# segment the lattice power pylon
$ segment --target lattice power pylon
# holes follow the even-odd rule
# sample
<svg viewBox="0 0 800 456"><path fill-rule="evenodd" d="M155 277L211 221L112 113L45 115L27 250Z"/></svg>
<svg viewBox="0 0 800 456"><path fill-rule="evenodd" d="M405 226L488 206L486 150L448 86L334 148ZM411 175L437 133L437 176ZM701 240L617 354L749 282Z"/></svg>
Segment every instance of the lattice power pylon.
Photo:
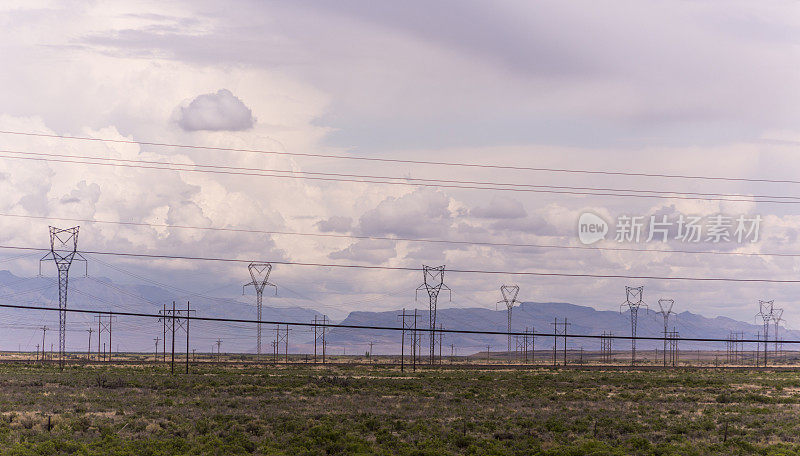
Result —
<svg viewBox="0 0 800 456"><path fill-rule="evenodd" d="M54 261L58 270L59 304L59 367L63 370L65 358L65 338L68 280L69 269L73 261L86 261L81 254L77 252L79 226L66 229L61 229L49 226L51 250L45 256L40 259L40 276L41 274L41 262L50 259Z"/></svg>
<svg viewBox="0 0 800 456"><path fill-rule="evenodd" d="M679 356L678 348L679 332L673 328L673 330L668 333L669 342L670 358L671 365L674 367L678 364L678 360Z"/></svg>
<svg viewBox="0 0 800 456"><path fill-rule="evenodd" d="M283 345L284 349L285 361L288 365L289 361L289 331L290 329L288 325L283 325L284 327L282 329L280 324L276 326L276 335L275 356L276 362L279 354L281 345Z"/></svg>
<svg viewBox="0 0 800 456"><path fill-rule="evenodd" d="M601 337L601 355L603 363L610 363L612 360L612 350L613 332L608 332L604 331Z"/></svg>
<svg viewBox="0 0 800 456"><path fill-rule="evenodd" d="M743 342L740 341L745 337L743 332L730 331L726 343L726 353L727 351L726 361L730 364L740 364L743 351Z"/></svg>
<svg viewBox="0 0 800 456"><path fill-rule="evenodd" d="M637 287L630 287L626 286L626 300L620 307L620 313L623 306L627 306L630 312L631 330L631 364L634 365L636 360L636 335L637 329L638 311L641 306L648 307L643 301L643 286Z"/></svg>
<svg viewBox="0 0 800 456"><path fill-rule="evenodd" d="M245 287L252 285L256 291L257 301L257 345L256 349L259 356L262 354L261 344L262 338L262 309L263 291L266 286L270 286L275 288L275 293L277 296L277 286L268 281L272 266L270 263L255 262L249 264L248 268L252 281L243 286L243 295Z"/></svg>
<svg viewBox="0 0 800 456"><path fill-rule="evenodd" d="M735 358L734 354L734 350L735 338L732 330L726 340L726 363L731 364Z"/></svg>
<svg viewBox="0 0 800 456"><path fill-rule="evenodd" d="M444 279L445 265L434 267L423 265L423 270L424 282L416 289L417 295L419 290L425 289L429 297L429 319L430 341L430 356L429 360L430 364L434 363L436 352L436 319L438 295L442 289L451 290L444 283Z"/></svg>
<svg viewBox="0 0 800 456"><path fill-rule="evenodd" d="M763 322L764 333L764 354L763 358L764 362L764 366L767 366L768 358L768 350L769 328L775 316L774 300L768 301L759 300L759 313L757 313L755 317L761 317Z"/></svg>
<svg viewBox="0 0 800 456"><path fill-rule="evenodd" d="M664 327L663 332L664 337L663 352L663 364L666 368L667 364L667 338L669 318L670 314L675 315L675 312L671 311L674 304L674 300L670 299L662 299L664 298L658 300L660 310L656 313L662 315Z"/></svg>
<svg viewBox="0 0 800 456"><path fill-rule="evenodd" d="M511 334L512 330L512 310L515 303L518 303L517 298L519 291L519 285L502 285L500 289L503 299L497 302L497 304L505 303L507 310L508 351L510 354L514 347L512 343L512 338Z"/></svg>
<svg viewBox="0 0 800 456"><path fill-rule="evenodd" d="M774 348L774 352L777 360L780 360L781 354L780 350L781 350L780 344L779 335L780 322L785 321L782 317L784 309L773 308L774 337L775 341Z"/></svg>

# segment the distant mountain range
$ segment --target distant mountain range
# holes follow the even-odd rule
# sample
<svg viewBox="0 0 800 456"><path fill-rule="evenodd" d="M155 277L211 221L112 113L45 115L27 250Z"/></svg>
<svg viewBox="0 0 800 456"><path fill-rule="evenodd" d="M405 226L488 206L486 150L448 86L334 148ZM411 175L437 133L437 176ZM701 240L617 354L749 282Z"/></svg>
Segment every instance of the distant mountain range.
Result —
<svg viewBox="0 0 800 456"><path fill-rule="evenodd" d="M68 297L69 307L73 309L97 309L112 311L158 314L164 305L171 307L174 300L178 309L185 308L188 299L195 316L256 319L255 297L250 289L249 295L229 298L218 298L196 294L189 291L151 285L118 284L107 278L85 277L79 274L72 274L69 280ZM49 349L51 343L57 344L58 312L0 308L0 349L33 351L42 340L41 326L47 326L45 346ZM21 278L6 271L0 271L0 303L58 307L58 279L51 277ZM190 326L191 346L202 352L208 352L217 338L223 339L222 350L232 352L255 351L255 327L247 324L233 323L192 322ZM155 337L163 338L163 323L152 317L121 317L112 322L114 350L131 351L150 351L155 349ZM92 350L97 348L97 323L91 314L69 313L67 317L67 351L85 351L88 343L88 329L93 329ZM311 322L319 312L301 307L279 307L263 306L262 320L274 321ZM274 337L274 327L263 325L262 351L271 352L271 341ZM185 341L179 330L175 340ZM108 338L104 333L100 343Z"/></svg>
<svg viewBox="0 0 800 456"><path fill-rule="evenodd" d="M218 298L193 294L188 291L153 285L136 285L118 284L106 278L84 277L77 274L70 279L69 306L75 309L96 309L157 314L163 307L177 300L179 309L186 305L187 296L197 316L256 319L255 297ZM599 311L591 307L559 302L523 302L512 310L512 331L534 330L539 333L552 333L555 318L561 323L567 318L569 334L601 335L604 331L620 335L630 335L629 312ZM42 340L41 326L47 326L45 346L56 343L58 318L57 312L0 308L0 349L33 351ZM236 323L192 322L190 346L201 352L209 351L218 338L223 340L222 350L229 352L255 352L255 325ZM400 331L333 328L326 337L330 353L365 353L372 341L375 354L400 353ZM57 281L53 278L23 278L0 270L0 303L58 307ZM762 326L722 317L708 318L688 311L671 316L670 328L675 327L682 337L726 338L731 331L742 332L745 338L755 338ZM120 317L112 324L114 349L126 351L150 351L155 349L155 338L163 338L164 324L153 318L137 317ZM445 328L484 331L505 331L507 324L507 311L479 308L441 308L437 313L437 323ZM486 350L488 344L492 351L505 351L508 339L503 335L455 334L446 333L443 340L442 352L449 355L451 343L459 354L468 354ZM68 317L67 350L86 351L89 328L97 330L97 322L91 315L70 313ZM351 325L401 327L400 310L379 312L354 311L340 323ZM323 312L303 307L276 307L264 305L262 320L309 323ZM290 352L313 352L313 329L308 327L291 327L290 336ZM642 309L638 319L638 336L661 336L664 322L660 316ZM263 325L262 352L271 353L275 332L274 326ZM569 341L571 348L599 349L599 340L574 338ZM681 342L681 349L715 348L724 351L724 344ZM428 309L417 309L417 328L427 328L429 324ZM536 349L549 349L553 343L553 337L536 337ZM782 339L800 339L800 332L781 328L780 335ZM661 342L638 342L642 350L661 346ZM420 344L424 354L428 350L429 336L423 332ZM625 339L614 342L615 349L626 349L630 344ZM97 348L97 332L92 335L93 351ZM178 331L177 340L182 341L184 336ZM407 317L407 324L411 324L413 317ZM108 337L104 333L100 344Z"/></svg>
<svg viewBox="0 0 800 456"><path fill-rule="evenodd" d="M631 333L630 312L598 311L591 307L559 302L524 302L512 309L512 331L522 331L533 328L537 333L553 333L554 318L559 320L559 331L563 330L562 324L565 318L569 324L567 333L574 334L601 335L604 331L628 337ZM731 331L744 333L744 338L756 338L761 326L738 321L725 317L708 318L688 311L670 316L670 331L674 327L681 337L710 338L727 338ZM489 331L505 331L507 327L507 314L505 310L498 311L480 308L444 308L437 311L437 327L440 322L444 328ZM463 354L486 350L488 344L493 351L506 351L507 339L505 335L446 334L443 343L443 353L450 354L450 343ZM378 347L386 347L392 352L399 349L399 334L392 334L385 331L351 330L336 328L330 338L332 344L358 344L363 348L371 341ZM359 311L351 313L342 323L355 325L400 326L400 311L382 312L369 312ZM663 333L663 317L642 307L638 316L637 335L660 337ZM724 343L680 342L680 349L725 349ZM584 347L588 350L599 350L599 339L569 339L569 348ZM553 337L535 337L536 349L550 349L553 344ZM429 326L428 309L418 311L417 325L425 329ZM800 339L800 331L791 331L781 327L779 335L783 339ZM663 346L661 341L652 342L639 341L636 346L646 349ZM614 343L614 349L624 349L630 346L630 341L617 339ZM422 344L423 354L428 350L429 336L424 333Z"/></svg>

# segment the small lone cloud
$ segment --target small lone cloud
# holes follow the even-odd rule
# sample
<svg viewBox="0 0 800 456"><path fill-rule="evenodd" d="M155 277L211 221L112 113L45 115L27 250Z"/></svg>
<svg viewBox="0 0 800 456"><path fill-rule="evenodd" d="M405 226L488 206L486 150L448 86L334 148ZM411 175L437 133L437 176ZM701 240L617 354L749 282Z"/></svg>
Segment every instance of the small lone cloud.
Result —
<svg viewBox="0 0 800 456"><path fill-rule="evenodd" d="M188 131L208 130L213 131L240 131L252 128L255 122L252 112L241 100L226 89L221 89L215 93L203 94L196 97L187 105L179 108L178 119L178 124L183 130Z"/></svg>

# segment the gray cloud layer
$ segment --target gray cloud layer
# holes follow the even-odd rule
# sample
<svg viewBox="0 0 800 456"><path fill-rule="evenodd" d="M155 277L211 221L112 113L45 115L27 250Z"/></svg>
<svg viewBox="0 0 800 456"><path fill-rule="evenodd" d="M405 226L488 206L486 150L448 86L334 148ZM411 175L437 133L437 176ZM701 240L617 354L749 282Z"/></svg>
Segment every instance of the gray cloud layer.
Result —
<svg viewBox="0 0 800 456"><path fill-rule="evenodd" d="M778 129L775 138L798 139L797 6L791 3L637 2L414 2L403 5L344 0L334 6L321 2L152 5L152 15L128 15L98 7L72 5L62 10L17 12L0 34L8 71L0 72L1 129L267 150L279 141L286 151L374 156L389 148L386 157L547 167L787 178L800 173L794 145L739 144ZM281 231L338 233L569 246L576 243L575 224L582 210L596 212L611 220L620 214L687 213L761 213L765 218L762 241L742 251L799 252L797 205L732 205L700 200L596 197L520 191L499 193L456 188L412 191L404 187L178 172L4 161L0 162L0 212ZM789 278L798 267L796 259L507 247L316 238L216 231L85 225L80 234L84 248L271 260L364 262L397 266L446 263L449 268L660 275ZM649 190L794 195L795 187L630 178L389 165L239 153L116 145L112 147L64 142L64 152L104 157L345 173ZM618 308L624 285L646 284L649 303L661 296L675 298L679 307L750 318L755 299L797 302L797 289L778 285L690 283L447 274L455 294L470 298L447 305L494 306L499 283L519 283L522 299L571 301ZM406 290L369 304L386 309L406 305L421 277L418 272L341 270L280 265L272 274L282 291L274 302L290 305L303 304L341 315L363 296ZM235 294L248 271L242 265L201 265L186 261L122 264L144 277L155 277L186 289L211 290L228 283ZM3 218L6 242L38 246L46 237L46 224ZM53 149L54 143L2 136L0 145L11 150L37 151ZM8 267L19 274L34 274L38 263L22 259ZM687 246L675 242L653 248L730 250L731 246ZM347 150L325 147L331 143L347 145Z"/></svg>
<svg viewBox="0 0 800 456"><path fill-rule="evenodd" d="M444 145L539 142L586 145L649 145L651 137L665 137L678 144L758 137L767 128L790 128L797 123L796 57L797 5L779 1L766 8L749 2L682 2L676 3L616 1L605 5L594 2L452 1L389 3L348 0L340 2L249 3L237 8L203 9L205 17L213 17L217 24L200 32L163 25L84 35L79 44L127 55L167 55L175 59L205 64L244 64L283 71L333 94L332 107L319 122L335 129L328 139L331 144L382 149Z"/></svg>

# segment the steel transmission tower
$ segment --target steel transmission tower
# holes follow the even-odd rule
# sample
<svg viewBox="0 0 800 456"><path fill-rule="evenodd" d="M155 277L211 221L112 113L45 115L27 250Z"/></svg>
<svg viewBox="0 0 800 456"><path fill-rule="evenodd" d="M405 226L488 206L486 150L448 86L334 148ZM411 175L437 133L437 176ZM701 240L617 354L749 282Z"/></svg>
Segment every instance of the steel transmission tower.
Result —
<svg viewBox="0 0 800 456"><path fill-rule="evenodd" d="M757 313L755 317L761 317L763 322L764 333L764 366L767 366L768 352L768 347L769 329L770 323L774 320L775 316L774 300L768 301L759 300L759 313Z"/></svg>
<svg viewBox="0 0 800 456"><path fill-rule="evenodd" d="M627 306L630 312L631 330L631 364L634 365L636 358L636 335L637 329L638 311L641 306L648 307L643 301L643 286L637 287L630 287L626 286L626 300L620 307L620 313L623 306Z"/></svg>
<svg viewBox="0 0 800 456"><path fill-rule="evenodd" d="M674 304L674 300L670 299L659 299L658 302L660 310L657 313L663 316L664 329L663 362L663 366L667 366L667 343L668 323L670 314L675 315L675 312L671 311Z"/></svg>
<svg viewBox="0 0 800 456"><path fill-rule="evenodd" d="M86 261L77 251L79 226L66 229L61 229L49 226L50 238L50 252L40 259L40 276L41 274L41 262L46 260L51 259L55 262L58 272L59 316L59 366L61 370L64 366L65 344L65 336L68 280L69 268L74 260Z"/></svg>
<svg viewBox="0 0 800 456"><path fill-rule="evenodd" d="M780 350L782 350L781 345L779 338L779 330L781 321L785 321L782 317L783 313L783 309L773 308L774 337L775 341L774 349L776 360L779 360L781 355Z"/></svg>
<svg viewBox="0 0 800 456"><path fill-rule="evenodd" d="M262 305L263 291L266 286L270 286L275 288L275 293L277 296L277 286L268 281L272 266L270 263L265 263L255 262L249 264L248 268L252 281L243 286L243 296L245 287L252 285L256 291L257 299L257 353L260 357L262 353L261 347L262 335L262 328L261 324L262 316Z"/></svg>
<svg viewBox="0 0 800 456"><path fill-rule="evenodd" d="M451 290L444 283L444 279L445 265L433 267L423 265L423 270L424 282L416 289L415 298L419 290L425 289L429 297L429 318L430 340L430 355L429 362L433 365L436 351L436 316L438 295L443 288L449 291Z"/></svg>
<svg viewBox="0 0 800 456"><path fill-rule="evenodd" d="M507 310L507 322L508 342L508 352L510 353L513 349L511 332L512 330L512 309L515 303L518 303L517 298L519 291L519 285L502 285L500 289L503 299L496 304L505 303Z"/></svg>
<svg viewBox="0 0 800 456"><path fill-rule="evenodd" d="M601 354L602 362L607 363L611 362L612 358L612 347L613 333L604 331L601 337Z"/></svg>

